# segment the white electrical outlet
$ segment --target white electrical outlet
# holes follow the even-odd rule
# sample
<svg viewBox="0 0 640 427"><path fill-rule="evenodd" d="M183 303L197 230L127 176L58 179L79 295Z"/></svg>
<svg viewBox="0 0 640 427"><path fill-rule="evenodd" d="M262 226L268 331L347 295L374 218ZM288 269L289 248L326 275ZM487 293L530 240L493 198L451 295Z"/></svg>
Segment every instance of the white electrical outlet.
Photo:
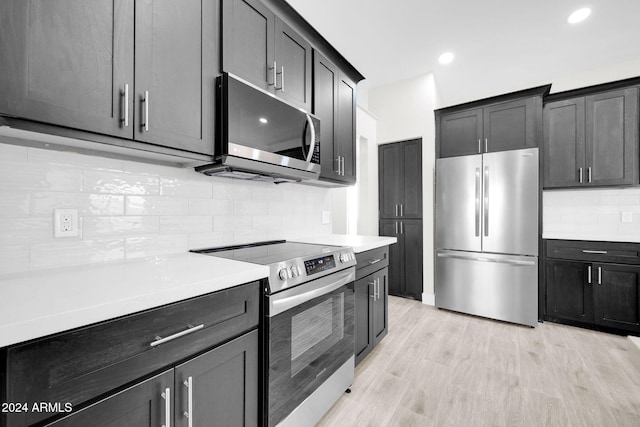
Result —
<svg viewBox="0 0 640 427"><path fill-rule="evenodd" d="M324 226L324 224L329 224L331 221L331 212L329 211L322 211L322 215L321 222Z"/></svg>
<svg viewBox="0 0 640 427"><path fill-rule="evenodd" d="M54 237L76 237L79 235L78 216L78 209L54 209Z"/></svg>
<svg viewBox="0 0 640 427"><path fill-rule="evenodd" d="M621 212L621 222L625 223L629 223L633 222L633 213L629 211L625 211Z"/></svg>

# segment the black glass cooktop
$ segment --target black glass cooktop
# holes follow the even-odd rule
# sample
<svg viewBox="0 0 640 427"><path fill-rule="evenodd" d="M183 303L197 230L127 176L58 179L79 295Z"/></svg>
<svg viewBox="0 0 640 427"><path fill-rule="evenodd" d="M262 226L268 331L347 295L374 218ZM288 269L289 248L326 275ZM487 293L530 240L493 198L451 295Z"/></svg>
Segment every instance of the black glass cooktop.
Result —
<svg viewBox="0 0 640 427"><path fill-rule="evenodd" d="M282 240L278 241L272 241L227 247L197 250L193 250L193 252L215 256L263 265L268 265L291 260L296 258L316 255L321 256L325 253L333 251L337 248L333 246L288 242Z"/></svg>

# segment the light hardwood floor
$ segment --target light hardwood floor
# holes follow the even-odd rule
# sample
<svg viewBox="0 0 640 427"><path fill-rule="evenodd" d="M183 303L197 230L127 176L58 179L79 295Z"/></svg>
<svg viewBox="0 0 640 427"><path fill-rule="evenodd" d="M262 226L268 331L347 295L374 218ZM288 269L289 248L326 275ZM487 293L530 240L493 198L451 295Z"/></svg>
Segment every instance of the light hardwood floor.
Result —
<svg viewBox="0 0 640 427"><path fill-rule="evenodd" d="M379 345L356 369L356 377L350 394L345 393L320 422L319 426L559 426L595 426L602 427L625 426L640 427L640 350L624 337L545 322L534 329L441 310L415 301L389 296L389 332Z"/></svg>

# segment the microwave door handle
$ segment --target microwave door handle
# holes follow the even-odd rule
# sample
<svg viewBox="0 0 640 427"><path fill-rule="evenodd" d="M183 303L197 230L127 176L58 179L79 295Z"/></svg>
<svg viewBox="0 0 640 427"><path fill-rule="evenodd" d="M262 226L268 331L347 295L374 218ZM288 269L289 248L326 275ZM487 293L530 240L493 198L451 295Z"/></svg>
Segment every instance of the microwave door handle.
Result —
<svg viewBox="0 0 640 427"><path fill-rule="evenodd" d="M316 141L315 140L315 127L312 119L309 114L306 114L306 119L308 124L310 128L311 136L311 142L309 150L306 156L306 161L311 162L314 153ZM302 145L304 150L306 146L305 141L306 132L304 132L303 135Z"/></svg>

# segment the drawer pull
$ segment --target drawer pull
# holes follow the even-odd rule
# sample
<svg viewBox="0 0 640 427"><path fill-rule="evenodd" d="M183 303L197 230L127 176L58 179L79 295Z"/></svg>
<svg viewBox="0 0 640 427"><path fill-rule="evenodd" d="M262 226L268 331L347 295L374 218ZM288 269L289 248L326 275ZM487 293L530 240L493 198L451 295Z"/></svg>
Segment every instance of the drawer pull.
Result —
<svg viewBox="0 0 640 427"><path fill-rule="evenodd" d="M164 338L156 337L156 340L150 343L150 347L155 347L159 345L178 338L197 331L203 328L205 324L201 324L196 326L189 325L188 329L182 331Z"/></svg>
<svg viewBox="0 0 640 427"><path fill-rule="evenodd" d="M377 263L383 260L381 259L375 259L371 261L370 260L369 265L372 265Z"/></svg>
<svg viewBox="0 0 640 427"><path fill-rule="evenodd" d="M607 254L607 251L597 250L582 250L583 253L592 254Z"/></svg>

